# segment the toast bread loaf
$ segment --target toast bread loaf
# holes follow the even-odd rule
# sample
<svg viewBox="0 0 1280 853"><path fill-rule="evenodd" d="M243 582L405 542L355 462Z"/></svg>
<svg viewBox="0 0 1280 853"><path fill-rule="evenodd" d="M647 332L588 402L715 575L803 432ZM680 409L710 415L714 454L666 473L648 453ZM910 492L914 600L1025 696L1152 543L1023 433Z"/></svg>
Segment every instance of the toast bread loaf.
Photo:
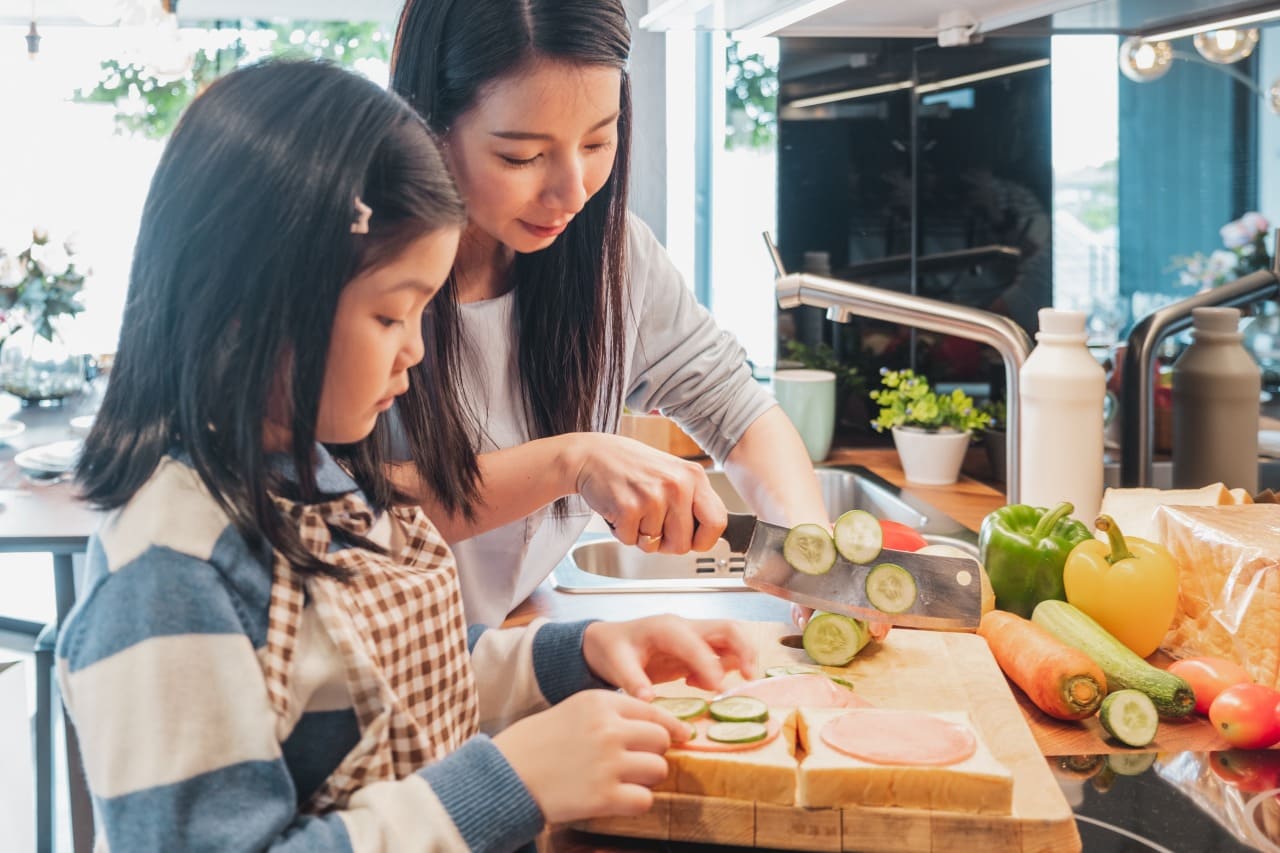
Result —
<svg viewBox="0 0 1280 853"><path fill-rule="evenodd" d="M1259 683L1280 689L1280 504L1251 504L1213 507L1178 506L1162 508L1157 515L1160 539L1179 564L1179 607L1162 646L1175 657L1206 655L1238 661Z"/></svg>

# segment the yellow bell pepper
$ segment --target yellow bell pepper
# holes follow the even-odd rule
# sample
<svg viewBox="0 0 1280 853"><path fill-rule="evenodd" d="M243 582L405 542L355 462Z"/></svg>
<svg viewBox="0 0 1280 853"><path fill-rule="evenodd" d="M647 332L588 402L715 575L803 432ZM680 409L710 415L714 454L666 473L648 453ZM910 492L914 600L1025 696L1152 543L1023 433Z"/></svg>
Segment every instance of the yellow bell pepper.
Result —
<svg viewBox="0 0 1280 853"><path fill-rule="evenodd" d="M1108 541L1090 539L1075 546L1066 560L1063 578L1067 601L1090 616L1124 645L1142 657L1152 655L1163 639L1175 614L1178 595L1178 567L1172 555L1160 544L1134 537L1126 539L1112 518L1103 514L1095 522L1095 527L1107 535Z"/></svg>

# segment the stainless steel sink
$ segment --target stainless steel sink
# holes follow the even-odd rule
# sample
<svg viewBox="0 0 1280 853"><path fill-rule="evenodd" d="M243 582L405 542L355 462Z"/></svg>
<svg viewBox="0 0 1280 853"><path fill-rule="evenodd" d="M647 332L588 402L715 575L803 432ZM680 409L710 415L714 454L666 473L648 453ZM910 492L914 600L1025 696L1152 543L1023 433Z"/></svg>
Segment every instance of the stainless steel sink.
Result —
<svg viewBox="0 0 1280 853"><path fill-rule="evenodd" d="M645 553L602 534L586 534L554 569L550 584L560 591L574 593L743 591L749 588L742 583L743 554L731 552L723 539L710 551L676 556ZM900 522L920 531L930 542L951 544L977 555L977 535L935 508L908 495L870 471L859 466L821 468L817 472L826 506L832 520L848 509L866 509L882 519ZM708 472L713 486L731 512L751 511L721 471Z"/></svg>

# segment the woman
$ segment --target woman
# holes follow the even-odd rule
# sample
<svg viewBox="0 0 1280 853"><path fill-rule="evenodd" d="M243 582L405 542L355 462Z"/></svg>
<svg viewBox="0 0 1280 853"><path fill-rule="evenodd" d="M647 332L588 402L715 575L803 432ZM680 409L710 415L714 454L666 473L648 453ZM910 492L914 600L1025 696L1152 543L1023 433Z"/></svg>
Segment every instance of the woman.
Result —
<svg viewBox="0 0 1280 853"><path fill-rule="evenodd" d="M741 348L695 301L650 230L626 211L631 119L628 76L629 30L621 0L409 0L402 14L394 50L392 83L440 136L470 215L448 285L428 319L428 339L437 342L398 411L414 464L396 479L422 500L426 511L456 548L470 621L496 625L550 573L596 510L624 543L670 553L710 549L724 526L724 509L701 468L615 435L622 406L641 412L658 408L681 424L726 470L737 489L759 514L783 525L827 518L803 443L784 414L752 379ZM462 417L479 455L477 468L453 478L446 476L459 450L429 436L426 424Z"/></svg>

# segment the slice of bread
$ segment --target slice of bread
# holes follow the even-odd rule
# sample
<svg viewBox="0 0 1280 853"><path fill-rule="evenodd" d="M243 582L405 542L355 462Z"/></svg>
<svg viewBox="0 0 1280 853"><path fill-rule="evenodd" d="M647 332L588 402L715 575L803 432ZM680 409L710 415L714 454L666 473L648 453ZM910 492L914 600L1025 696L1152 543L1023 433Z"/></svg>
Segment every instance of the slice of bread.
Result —
<svg viewBox="0 0 1280 853"><path fill-rule="evenodd" d="M771 741L758 749L735 752L705 752L672 747L666 754L669 768L667 780L655 789L741 800L750 800L788 806L795 804L796 775L795 742L795 712L791 709L770 708L770 717L784 720L781 733Z"/></svg>
<svg viewBox="0 0 1280 853"><path fill-rule="evenodd" d="M993 757L966 712L936 712L934 716L970 728L977 742L977 750L967 759L948 766L914 766L877 764L852 757L831 747L821 737L823 726L831 720L850 711L842 709L802 709L797 713L799 748L804 755L800 761L795 805L814 808L851 806L902 807L969 813L1008 815L1012 810L1013 774Z"/></svg>
<svg viewBox="0 0 1280 853"><path fill-rule="evenodd" d="M1163 490L1151 488L1109 488L1104 493L1100 512L1113 518L1125 536L1132 536L1152 541L1160 541L1156 515L1161 506L1210 506L1227 505L1244 502L1239 499L1220 482L1198 489ZM1092 525L1093 519L1079 519L1087 525ZM1106 538L1104 534L1098 533L1099 538Z"/></svg>

